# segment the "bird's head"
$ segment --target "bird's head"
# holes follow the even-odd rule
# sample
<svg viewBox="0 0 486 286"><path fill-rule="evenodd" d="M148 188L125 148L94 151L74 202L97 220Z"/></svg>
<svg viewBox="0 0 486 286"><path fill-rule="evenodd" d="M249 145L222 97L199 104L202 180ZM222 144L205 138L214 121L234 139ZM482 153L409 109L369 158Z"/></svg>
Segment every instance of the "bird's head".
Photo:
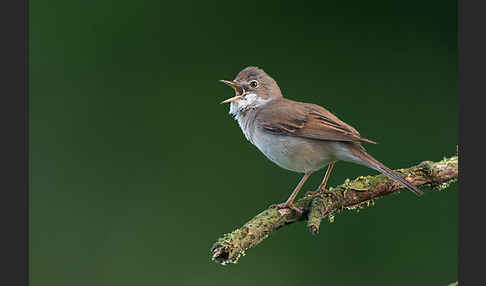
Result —
<svg viewBox="0 0 486 286"><path fill-rule="evenodd" d="M257 67L247 67L238 73L234 81L222 80L220 81L232 87L235 91L236 95L233 97L222 101L221 104L230 103L230 113L234 114L238 112L247 110L251 108L257 108L274 99L282 97L282 94L275 80L261 69Z"/></svg>

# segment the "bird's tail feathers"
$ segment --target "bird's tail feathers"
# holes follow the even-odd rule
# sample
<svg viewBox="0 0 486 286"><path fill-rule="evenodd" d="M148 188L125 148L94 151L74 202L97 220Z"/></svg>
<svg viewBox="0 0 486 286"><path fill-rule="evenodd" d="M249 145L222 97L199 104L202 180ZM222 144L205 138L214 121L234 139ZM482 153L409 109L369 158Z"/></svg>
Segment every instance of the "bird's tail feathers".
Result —
<svg viewBox="0 0 486 286"><path fill-rule="evenodd" d="M353 156L361 161L361 163L382 173L386 176L395 181L401 184L409 190L414 193L418 196L425 194L421 190L407 181L402 177L398 174L370 155L366 152L360 149L358 150L354 149L353 152Z"/></svg>

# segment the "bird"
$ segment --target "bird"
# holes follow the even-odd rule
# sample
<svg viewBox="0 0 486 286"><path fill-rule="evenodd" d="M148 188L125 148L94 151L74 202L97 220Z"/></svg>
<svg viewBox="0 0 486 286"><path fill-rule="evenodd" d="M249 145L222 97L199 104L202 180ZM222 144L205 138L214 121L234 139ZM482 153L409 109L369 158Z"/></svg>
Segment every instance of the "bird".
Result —
<svg viewBox="0 0 486 286"><path fill-rule="evenodd" d="M325 186L336 162L341 161L353 163L366 166L383 174L417 195L422 196L423 192L369 154L361 143L377 144L375 141L362 137L357 130L320 105L296 101L284 97L276 81L263 70L255 66L249 66L240 71L234 80L219 80L223 83L233 88L235 92L235 96L222 101L221 104L230 104L229 112L237 122L247 140L256 147L269 159L281 168L298 173L303 173L303 176L286 201L278 204L274 204L270 206L278 209L289 208L301 214L302 210L294 205L294 201L298 193L311 174L320 170L327 166L323 179L316 192L329 193Z"/></svg>

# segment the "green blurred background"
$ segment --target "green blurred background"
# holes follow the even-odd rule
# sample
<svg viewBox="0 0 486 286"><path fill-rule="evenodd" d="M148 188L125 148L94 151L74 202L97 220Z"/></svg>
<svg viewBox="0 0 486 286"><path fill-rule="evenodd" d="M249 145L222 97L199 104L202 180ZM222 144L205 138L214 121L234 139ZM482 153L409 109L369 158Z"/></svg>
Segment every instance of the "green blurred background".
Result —
<svg viewBox="0 0 486 286"><path fill-rule="evenodd" d="M375 206L357 213L348 211L338 216L333 224L324 223L319 236L313 237L301 222L282 229L253 250L236 265L221 266L209 261L209 249L213 242L271 204L285 201L301 175L278 168L247 141L221 101L234 93L218 79L232 79L247 65L258 65L276 79L286 97L322 105L359 130L363 136L378 141L378 145L366 145L369 152L392 168L406 167L424 160L438 160L455 154L457 141L457 30L456 1L325 1L309 3L270 1L30 1L31 149L31 285L37 285L348 285L444 285L457 279L457 183L446 192L428 192L420 199L407 191L378 200ZM373 170L347 163L338 163L328 184L332 186L359 175L376 174ZM308 180L303 191L314 191L325 170Z"/></svg>

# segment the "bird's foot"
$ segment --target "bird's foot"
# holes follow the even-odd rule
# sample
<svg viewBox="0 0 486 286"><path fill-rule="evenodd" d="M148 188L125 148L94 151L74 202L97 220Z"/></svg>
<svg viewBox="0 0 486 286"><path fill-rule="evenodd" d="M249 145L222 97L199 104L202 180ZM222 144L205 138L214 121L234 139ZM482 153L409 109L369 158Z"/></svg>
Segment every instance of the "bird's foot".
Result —
<svg viewBox="0 0 486 286"><path fill-rule="evenodd" d="M335 191L326 189L318 189L317 191L311 192L307 192L306 195L312 195L312 196L325 194L334 197L334 199L340 200L341 198Z"/></svg>
<svg viewBox="0 0 486 286"><path fill-rule="evenodd" d="M274 204L270 205L270 208L276 208L277 210L281 209L288 208L295 211L300 215L303 213L303 210L297 207L291 202L284 202L286 203Z"/></svg>
<svg viewBox="0 0 486 286"><path fill-rule="evenodd" d="M323 194L325 194L329 195L338 201L342 200L341 199L340 195L338 195L336 191L325 189L323 189L321 190Z"/></svg>
<svg viewBox="0 0 486 286"><path fill-rule="evenodd" d="M313 192L311 191L306 192L306 196L309 195L314 196L318 194L322 193L321 190L318 190Z"/></svg>

